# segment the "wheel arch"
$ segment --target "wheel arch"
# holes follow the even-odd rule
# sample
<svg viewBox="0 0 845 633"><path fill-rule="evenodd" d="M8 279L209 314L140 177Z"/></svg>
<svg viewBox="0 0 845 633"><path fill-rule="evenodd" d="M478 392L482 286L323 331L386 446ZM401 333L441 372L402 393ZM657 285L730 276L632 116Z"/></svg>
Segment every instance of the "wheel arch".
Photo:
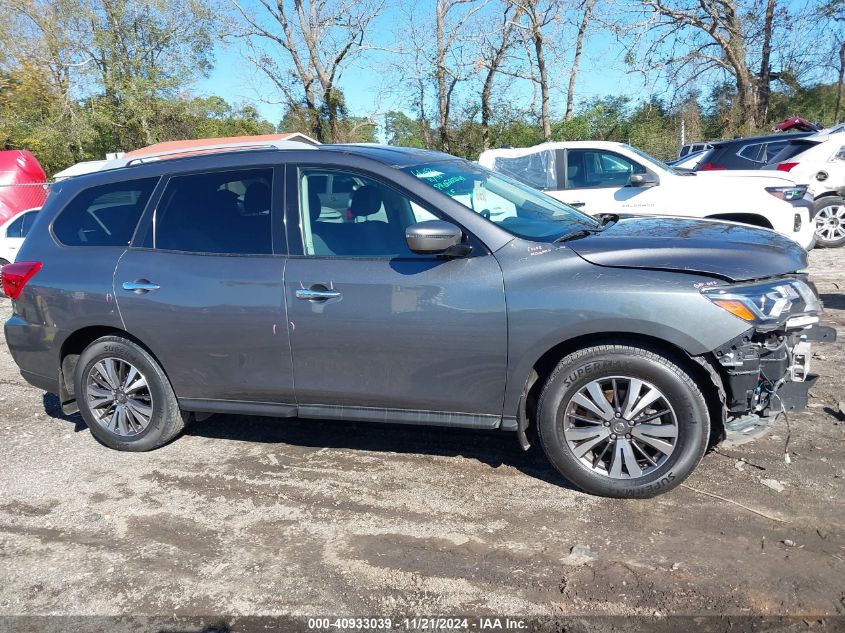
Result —
<svg viewBox="0 0 845 633"><path fill-rule="evenodd" d="M709 353L696 356L692 355L677 343L643 333L619 331L576 336L560 342L547 349L535 360L522 385L522 396L519 403L518 430L522 440L533 419L538 399L543 386L558 364L564 357L578 350L598 345L629 345L660 353L688 372L696 382L705 398L710 416L711 426L711 445L717 442L724 432L724 388L714 360Z"/></svg>
<svg viewBox="0 0 845 633"><path fill-rule="evenodd" d="M111 326L93 325L80 328L71 333L62 343L60 347L59 366L59 395L63 410L67 414L73 413L78 410L76 406L73 379L77 363L81 354L91 343L105 336L117 336L131 341L139 346L152 356L155 361L167 376L167 371L153 351L142 341L125 330Z"/></svg>

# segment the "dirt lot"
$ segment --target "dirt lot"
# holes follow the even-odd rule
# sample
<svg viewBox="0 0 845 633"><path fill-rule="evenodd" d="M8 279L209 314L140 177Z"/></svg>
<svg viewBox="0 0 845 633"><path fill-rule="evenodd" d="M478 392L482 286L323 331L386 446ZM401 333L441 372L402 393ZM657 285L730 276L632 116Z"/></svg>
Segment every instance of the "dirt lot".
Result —
<svg viewBox="0 0 845 633"><path fill-rule="evenodd" d="M191 428L187 435L161 450L145 454L121 454L97 445L78 416L63 418L54 399L25 384L0 340L0 614L163 614L486 614L753 614L832 615L845 613L845 416L838 416L838 402L845 400L845 342L816 349L814 370L821 374L808 410L792 418L791 465L783 463L786 427L781 420L770 436L751 445L708 454L687 485L652 501L616 501L590 497L566 486L536 450L523 454L512 434L481 434L434 429L218 416ZM845 341L845 249L812 252L813 275L841 339ZM589 546L596 558L586 562L570 555L572 546ZM0 299L0 319L6 320L11 305ZM784 485L781 493L760 482L773 479Z"/></svg>

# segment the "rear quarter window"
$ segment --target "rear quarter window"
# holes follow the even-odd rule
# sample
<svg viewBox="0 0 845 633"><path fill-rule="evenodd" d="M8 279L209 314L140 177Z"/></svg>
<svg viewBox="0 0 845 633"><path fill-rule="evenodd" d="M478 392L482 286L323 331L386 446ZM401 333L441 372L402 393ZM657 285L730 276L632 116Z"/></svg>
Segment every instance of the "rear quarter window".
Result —
<svg viewBox="0 0 845 633"><path fill-rule="evenodd" d="M158 179L149 178L108 184L90 188L78 194L59 214L53 224L53 233L60 243L66 246L124 246L128 245Z"/></svg>
<svg viewBox="0 0 845 633"><path fill-rule="evenodd" d="M535 188L543 190L553 190L557 189L556 157L554 151L545 150L518 157L496 157L494 163L494 170L518 180Z"/></svg>
<svg viewBox="0 0 845 633"><path fill-rule="evenodd" d="M736 153L741 157L754 162L765 162L765 160L761 160L761 153L766 145L762 143L757 143L744 146Z"/></svg>

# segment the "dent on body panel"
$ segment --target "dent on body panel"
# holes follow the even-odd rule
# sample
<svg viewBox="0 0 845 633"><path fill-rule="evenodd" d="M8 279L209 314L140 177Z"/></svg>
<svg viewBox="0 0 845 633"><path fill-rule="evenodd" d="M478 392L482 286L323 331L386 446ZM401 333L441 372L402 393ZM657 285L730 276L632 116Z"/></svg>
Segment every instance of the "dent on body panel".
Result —
<svg viewBox="0 0 845 633"><path fill-rule="evenodd" d="M355 261L323 260L298 261L289 265L308 276L301 278L288 271L292 340L297 371L297 396L338 404L440 410L462 410L471 403L471 411L500 414L506 366L506 320L501 274L492 256L453 260L429 259L359 260ZM340 297L319 301L296 300L296 289L307 289L317 284L342 293ZM332 366L326 387L325 366Z"/></svg>
<svg viewBox="0 0 845 633"><path fill-rule="evenodd" d="M701 276L659 271L620 269L589 264L565 247L560 247L539 257L526 256L534 246L521 241L496 252L504 272L509 324L509 375L505 414L515 408L527 376L537 359L556 345L576 337L614 333L638 334L664 340L693 354L705 353L747 330L746 324L717 308L700 296L699 285L713 280Z"/></svg>
<svg viewBox="0 0 845 633"><path fill-rule="evenodd" d="M16 302L14 307L16 316L26 323L27 339L20 351L19 365L29 371L46 376L54 376L58 368L58 357L62 342L72 333L85 327L98 326L121 328L122 324L112 290L112 282L114 266L123 249L106 247L85 249L57 248L47 253L37 253L35 259L44 263L42 268L26 287L21 301ZM84 258L84 264L80 267L80 258Z"/></svg>
<svg viewBox="0 0 845 633"><path fill-rule="evenodd" d="M100 248L78 249L66 248L51 256L39 275L43 275L38 284L39 304L44 313L45 323L54 326L59 323L66 329L71 331L93 325L118 327L122 325L112 286L114 267L124 249L104 247Z"/></svg>

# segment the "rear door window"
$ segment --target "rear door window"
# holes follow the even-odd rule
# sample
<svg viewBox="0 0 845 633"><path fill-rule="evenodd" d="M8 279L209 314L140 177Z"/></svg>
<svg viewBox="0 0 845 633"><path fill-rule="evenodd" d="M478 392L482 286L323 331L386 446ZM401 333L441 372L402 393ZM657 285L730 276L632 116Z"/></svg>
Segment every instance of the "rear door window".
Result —
<svg viewBox="0 0 845 633"><path fill-rule="evenodd" d="M815 146L815 143L798 140L790 142L780 151L770 159L770 163L779 163L787 161L793 158L799 154Z"/></svg>
<svg viewBox="0 0 845 633"><path fill-rule="evenodd" d="M766 144L761 160L765 162L769 162L781 151L785 148L788 143L787 141L780 141L776 142L770 142Z"/></svg>
<svg viewBox="0 0 845 633"><path fill-rule="evenodd" d="M129 244L142 213L159 178L138 179L93 187L78 194L60 213L53 224L53 233L62 244L68 246L125 246Z"/></svg>
<svg viewBox="0 0 845 633"><path fill-rule="evenodd" d="M273 168L259 168L177 176L169 180L156 211L154 247L160 249L196 253L258 255L272 255L271 208L273 180Z"/></svg>

